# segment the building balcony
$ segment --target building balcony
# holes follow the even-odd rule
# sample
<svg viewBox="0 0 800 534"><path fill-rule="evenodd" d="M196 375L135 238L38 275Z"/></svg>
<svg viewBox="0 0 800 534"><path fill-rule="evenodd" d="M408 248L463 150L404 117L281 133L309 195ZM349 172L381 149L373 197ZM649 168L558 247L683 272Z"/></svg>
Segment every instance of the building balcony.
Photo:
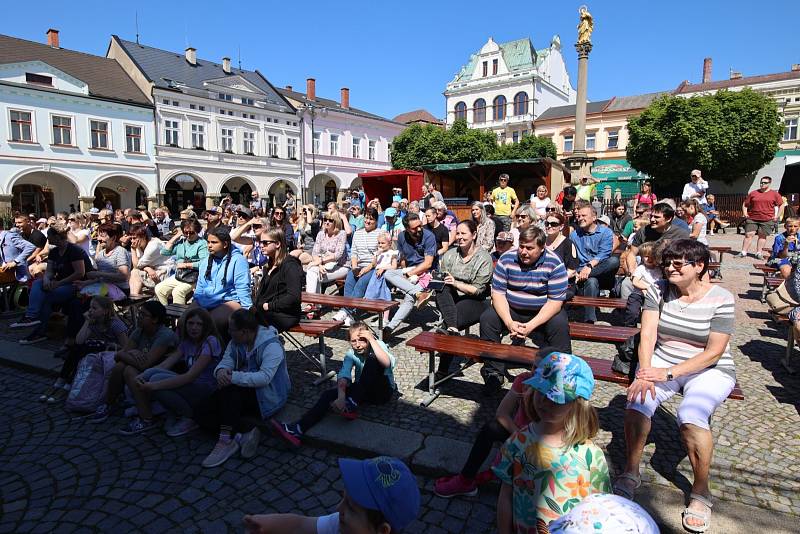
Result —
<svg viewBox="0 0 800 534"><path fill-rule="evenodd" d="M156 154L160 161L171 159L193 162L199 165L212 165L221 164L239 167L253 167L283 169L299 169L300 164L299 160L295 160L264 155L251 155L239 153L217 151L205 149L186 148L164 145L157 145Z"/></svg>

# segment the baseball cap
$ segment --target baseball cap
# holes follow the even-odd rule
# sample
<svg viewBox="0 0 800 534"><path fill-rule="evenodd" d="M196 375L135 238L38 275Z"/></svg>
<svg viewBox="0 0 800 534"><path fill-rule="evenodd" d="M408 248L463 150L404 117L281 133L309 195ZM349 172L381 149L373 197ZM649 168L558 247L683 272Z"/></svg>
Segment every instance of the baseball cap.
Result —
<svg viewBox="0 0 800 534"><path fill-rule="evenodd" d="M658 202L657 203L669 205L673 210L676 210L676 204L674 200L669 198L665 198L658 200Z"/></svg>
<svg viewBox="0 0 800 534"><path fill-rule="evenodd" d="M514 238L512 233L507 231L502 231L500 232L499 232L495 239L496 241L500 241L513 242Z"/></svg>
<svg viewBox="0 0 800 534"><path fill-rule="evenodd" d="M222 214L223 212L222 208L218 206L213 206L205 211L208 213Z"/></svg>
<svg viewBox="0 0 800 534"><path fill-rule="evenodd" d="M594 389L594 377L588 364L578 356L561 352L552 352L540 361L532 377L523 382L544 395L553 402L561 405L575 400L579 397L589 400Z"/></svg>
<svg viewBox="0 0 800 534"><path fill-rule="evenodd" d="M46 218L41 218L36 221L37 224L43 223L47 223L48 222Z"/></svg>
<svg viewBox="0 0 800 534"><path fill-rule="evenodd" d="M252 211L248 208L245 207L241 207L235 211L238 214L242 214L249 218L253 218L253 214Z"/></svg>
<svg viewBox="0 0 800 534"><path fill-rule="evenodd" d="M89 210L90 215L91 214L99 214L99 209L95 207L94 207Z"/></svg>
<svg viewBox="0 0 800 534"><path fill-rule="evenodd" d="M611 220L610 222L610 218L606 215L602 215L602 216L598 218L598 220L608 226L610 226Z"/></svg>
<svg viewBox="0 0 800 534"><path fill-rule="evenodd" d="M696 176L701 177L701 171L697 169L695 169L691 171L691 176Z"/></svg>
<svg viewBox="0 0 800 534"><path fill-rule="evenodd" d="M384 212L384 216L387 217L396 217L397 215L397 210L392 207L388 207Z"/></svg>
<svg viewBox="0 0 800 534"><path fill-rule="evenodd" d="M383 456L365 460L339 459L339 466L346 491L350 498L361 507L380 511L393 530L398 531L402 530L416 518L420 510L420 493L415 478L405 464L397 458Z"/></svg>
<svg viewBox="0 0 800 534"><path fill-rule="evenodd" d="M548 525L550 534L582 534L587 533L600 534L604 533L615 534L620 532L642 534L659 534L659 528L648 513L637 503L616 495L606 494L592 494L579 502L568 512Z"/></svg>

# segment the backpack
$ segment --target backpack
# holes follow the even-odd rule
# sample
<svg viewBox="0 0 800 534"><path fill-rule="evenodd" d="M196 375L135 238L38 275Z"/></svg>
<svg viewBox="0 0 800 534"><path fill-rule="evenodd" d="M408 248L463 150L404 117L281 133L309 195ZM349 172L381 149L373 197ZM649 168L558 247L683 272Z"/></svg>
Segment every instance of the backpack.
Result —
<svg viewBox="0 0 800 534"><path fill-rule="evenodd" d="M93 413L100 405L105 403L108 384L108 378L115 364L114 357L115 351L101 351L87 354L79 363L74 380L64 407L69 411Z"/></svg>

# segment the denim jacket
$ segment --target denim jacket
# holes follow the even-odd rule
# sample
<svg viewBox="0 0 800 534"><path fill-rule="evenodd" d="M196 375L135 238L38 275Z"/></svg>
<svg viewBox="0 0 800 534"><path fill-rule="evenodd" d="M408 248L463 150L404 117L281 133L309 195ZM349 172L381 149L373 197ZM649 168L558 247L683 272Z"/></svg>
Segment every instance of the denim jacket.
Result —
<svg viewBox="0 0 800 534"><path fill-rule="evenodd" d="M214 375L221 369L232 369L232 384L239 386L256 388L256 393L262 418L266 419L282 408L286 401L291 388L291 384L286 364L284 348L278 337L277 330L273 327L260 326L258 330L252 351L248 352L246 346L231 341L226 348L221 361L214 370Z"/></svg>
<svg viewBox="0 0 800 534"><path fill-rule="evenodd" d="M36 248L34 244L26 240L17 229L0 231L0 263L10 262L12 261L16 262L15 274L17 281L23 282L28 280L28 266L27 259Z"/></svg>

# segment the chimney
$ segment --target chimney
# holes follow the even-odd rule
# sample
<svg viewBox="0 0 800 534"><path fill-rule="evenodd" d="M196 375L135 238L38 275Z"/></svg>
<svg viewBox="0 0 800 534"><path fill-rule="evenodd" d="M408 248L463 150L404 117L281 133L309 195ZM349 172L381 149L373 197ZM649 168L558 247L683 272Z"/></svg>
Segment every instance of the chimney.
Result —
<svg viewBox="0 0 800 534"><path fill-rule="evenodd" d="M291 91L293 91L293 89L292 85L286 85L286 90Z"/></svg>
<svg viewBox="0 0 800 534"><path fill-rule="evenodd" d="M226 74L230 74L231 72L231 61L229 57L223 57L222 62L223 60L223 70Z"/></svg>
<svg viewBox="0 0 800 534"><path fill-rule="evenodd" d="M730 74L730 80L734 80L741 79L743 76L742 72L736 71L731 71Z"/></svg>
<svg viewBox="0 0 800 534"><path fill-rule="evenodd" d="M187 47L185 50L185 58L188 63L193 66L197 65L196 64L196 49L192 47Z"/></svg>
<svg viewBox="0 0 800 534"><path fill-rule="evenodd" d="M797 72L795 71L800 71L800 64L792 64L791 69L791 71Z"/></svg>
<svg viewBox="0 0 800 534"><path fill-rule="evenodd" d="M315 99L315 79L313 78L308 78L307 81L307 87L306 98L309 100L314 101Z"/></svg>
<svg viewBox="0 0 800 534"><path fill-rule="evenodd" d="M349 109L349 88L343 87L345 88L341 88L341 107L344 109Z"/></svg>
<svg viewBox="0 0 800 534"><path fill-rule="evenodd" d="M712 57L708 57L704 59L703 68L702 83L708 83L712 81Z"/></svg>
<svg viewBox="0 0 800 534"><path fill-rule="evenodd" d="M49 28L46 33L47 37L47 44L51 47L56 48L60 48L59 43L59 30Z"/></svg>

